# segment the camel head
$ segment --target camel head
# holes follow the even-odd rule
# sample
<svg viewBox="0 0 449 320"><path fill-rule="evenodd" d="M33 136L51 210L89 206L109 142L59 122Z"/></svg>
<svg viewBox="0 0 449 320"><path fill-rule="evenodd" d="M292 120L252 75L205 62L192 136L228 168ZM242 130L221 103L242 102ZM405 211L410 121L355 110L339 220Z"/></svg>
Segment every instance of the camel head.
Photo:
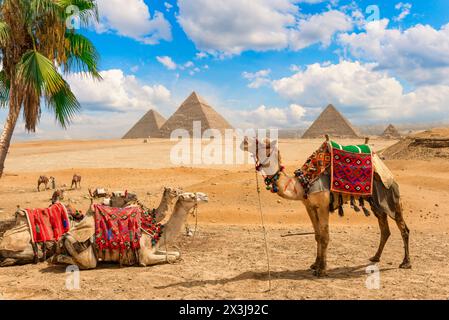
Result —
<svg viewBox="0 0 449 320"><path fill-rule="evenodd" d="M179 196L178 201L185 209L189 210L199 204L208 202L208 197L207 195L203 193L198 192L196 193L184 193Z"/></svg>
<svg viewBox="0 0 449 320"><path fill-rule="evenodd" d="M173 201L179 197L183 192L183 190L179 188L177 188L165 187L164 190L163 194L163 198L166 199L169 204L173 203Z"/></svg>
<svg viewBox="0 0 449 320"><path fill-rule="evenodd" d="M280 155L278 147L278 140L271 140L267 138L263 140L259 140L255 138L251 137L245 137L243 141L240 146L241 150L248 152L253 156L256 162L256 168L262 175L267 176L274 175L280 170L281 166L281 162Z"/></svg>

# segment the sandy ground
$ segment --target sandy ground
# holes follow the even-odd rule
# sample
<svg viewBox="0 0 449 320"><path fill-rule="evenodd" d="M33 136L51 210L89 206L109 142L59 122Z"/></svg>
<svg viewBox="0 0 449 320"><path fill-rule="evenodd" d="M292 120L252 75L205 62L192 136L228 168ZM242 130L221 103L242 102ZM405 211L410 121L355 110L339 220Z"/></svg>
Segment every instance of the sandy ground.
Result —
<svg viewBox="0 0 449 320"><path fill-rule="evenodd" d="M366 289L368 259L377 249L379 234L376 218L356 214L347 207L345 217L331 216L331 241L329 249L329 278L315 279L307 268L315 258L315 242L313 236L280 237L289 232L310 232L312 228L302 203L286 201L264 191L262 200L267 227L272 276L272 291L268 292L267 264L257 204L255 176L251 165L177 166L170 163L170 150L174 143L164 140L155 140L145 145L141 140L128 141L87 141L18 143L13 145L8 158L6 176L0 180L0 219L11 219L17 205L24 207L43 207L48 205L51 191L36 192L37 177L42 174L55 176L59 185L69 185L74 172L82 175L82 190L69 191L69 197L76 207L86 210L90 201L85 198L88 187L103 187L113 190L127 189L136 193L149 207L159 203L162 186L178 186L192 192L201 191L209 194L210 202L199 209L198 231L194 239L181 236L178 245L182 248L183 260L173 265L164 265L145 268L122 268L112 265L104 265L94 271L81 271L80 290L73 291L67 290L65 268L43 264L14 267L0 269L0 299L236 299L240 298L261 299L400 299L449 299L449 267L447 261L449 250L449 204L446 200L449 195L449 164L446 160L424 161L387 161L388 165L395 174L401 187L406 219L411 230L411 244L412 270L401 270L397 268L403 257L402 240L394 222L390 224L392 234L379 267L381 288L377 290ZM288 171L293 172L322 141L318 140L281 140L280 148ZM397 141L372 140L373 148L379 150L391 145ZM196 222L190 217L191 226Z"/></svg>

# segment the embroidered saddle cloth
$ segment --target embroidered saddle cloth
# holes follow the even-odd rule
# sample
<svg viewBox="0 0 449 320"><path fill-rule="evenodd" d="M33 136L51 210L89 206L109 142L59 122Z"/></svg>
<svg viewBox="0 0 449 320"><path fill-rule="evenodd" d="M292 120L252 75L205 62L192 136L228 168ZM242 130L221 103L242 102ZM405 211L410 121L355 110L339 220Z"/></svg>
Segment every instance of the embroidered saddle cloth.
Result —
<svg viewBox="0 0 449 320"><path fill-rule="evenodd" d="M95 214L95 229L96 243L99 250L119 250L121 253L128 250L135 250L140 248L141 229L140 229L143 210L138 206L133 207L117 208L97 204L93 206Z"/></svg>
<svg viewBox="0 0 449 320"><path fill-rule="evenodd" d="M31 241L34 243L41 243L51 241L57 241L66 233L70 230L70 223L66 208L61 203L56 203L48 208L42 209L26 209L26 214L31 233Z"/></svg>
<svg viewBox="0 0 449 320"><path fill-rule="evenodd" d="M348 194L356 196L372 196L374 172L371 148L367 145L343 146L333 141L328 143L331 154L331 192Z"/></svg>

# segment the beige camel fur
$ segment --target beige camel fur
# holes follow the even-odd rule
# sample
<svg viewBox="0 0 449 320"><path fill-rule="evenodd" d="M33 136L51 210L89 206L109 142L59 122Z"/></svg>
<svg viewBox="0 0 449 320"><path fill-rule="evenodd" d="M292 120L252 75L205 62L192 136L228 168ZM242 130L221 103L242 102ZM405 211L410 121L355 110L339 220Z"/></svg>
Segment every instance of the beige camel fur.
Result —
<svg viewBox="0 0 449 320"><path fill-rule="evenodd" d="M16 219L16 226L5 233L0 241L0 267L28 264L35 262L34 252L31 243L31 236L26 216L24 211L18 208L15 215ZM173 211L173 207L176 200L182 192L182 190L175 188L165 187L160 203L156 211L156 219L158 223L169 217ZM49 258L55 253L54 247L48 242L48 251L46 257ZM86 222L93 223L93 221L84 220L79 223L81 227L85 231ZM38 259L38 260L42 260L44 257L40 249ZM71 229L79 224L73 221L71 224ZM91 236L89 234L86 239L81 240L77 238L77 241L84 241ZM84 237L81 234L81 239Z"/></svg>
<svg viewBox="0 0 449 320"><path fill-rule="evenodd" d="M138 249L138 264L143 267L157 264L177 261L180 257L180 252L172 252L164 250L180 233L182 227L186 220L188 213L195 207L200 204L208 201L207 195L200 193L184 193L179 196L174 208L173 212L167 223L164 224L162 237L157 244L153 246L151 236L143 232L140 241L140 249ZM67 255L60 255L56 256L53 262L73 265L77 265L81 269L95 269L99 261L98 257L98 253L91 243L86 249L81 252L76 251L76 245L80 242L76 240L77 226L62 238L62 245L68 253ZM120 258L118 251L107 251L102 257L102 262L119 262L125 265L134 265L137 261L132 253L127 253L127 256ZM94 236L93 216L94 214L91 210L86 217L92 231L89 235Z"/></svg>
<svg viewBox="0 0 449 320"><path fill-rule="evenodd" d="M251 153L257 160L263 152L265 157L261 164L261 173L266 177L271 177L279 173L280 175L277 185L279 191L276 193L281 197L290 200L302 201L306 208L314 229L317 246L317 254L315 263L310 266L316 276L325 276L327 265L327 252L329 241L329 216L330 192L328 191L313 193L305 197L303 188L296 177L289 177L281 168L281 158L280 153L277 147L277 142L266 140L262 142L255 139L246 137L241 145L241 149ZM411 268L409 253L409 230L404 220L402 207L400 203L396 203L395 221L401 233L404 243L405 257L399 268L407 269ZM372 208L375 215L378 219L381 232L381 238L379 247L377 253L369 260L372 262L379 262L385 245L390 235L387 213L381 212L376 212L375 208Z"/></svg>

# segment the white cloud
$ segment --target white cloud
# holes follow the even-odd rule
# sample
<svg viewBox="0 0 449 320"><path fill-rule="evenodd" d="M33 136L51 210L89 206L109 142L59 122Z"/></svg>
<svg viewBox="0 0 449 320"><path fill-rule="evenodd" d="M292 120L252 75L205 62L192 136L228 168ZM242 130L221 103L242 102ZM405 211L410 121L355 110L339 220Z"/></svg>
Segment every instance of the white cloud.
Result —
<svg viewBox="0 0 449 320"><path fill-rule="evenodd" d="M167 12L169 12L173 7L173 5L167 2L164 2L164 6L165 6Z"/></svg>
<svg viewBox="0 0 449 320"><path fill-rule="evenodd" d="M366 119L373 120L400 119L401 120L417 118L424 119L438 119L449 116L449 110L446 105L449 100L449 86L442 85L434 86L424 86L407 93L398 80L381 71L375 71L376 64L364 64L357 62L342 61L342 62L325 66L318 64L309 65L305 70L288 77L273 81L273 88L281 96L292 102L300 104L309 108L320 108L331 102L341 108L352 113L358 113Z"/></svg>
<svg viewBox="0 0 449 320"><path fill-rule="evenodd" d="M196 59L202 59L207 57L208 55L207 53L203 52L200 52L196 53Z"/></svg>
<svg viewBox="0 0 449 320"><path fill-rule="evenodd" d="M348 34L341 34L339 40L355 58L378 63L378 68L390 71L390 73L398 76L412 84L417 85L442 84L449 84L449 24L444 25L438 30L428 25L417 25L405 30L393 29L388 29L389 20L385 19L380 21L371 22L365 25L365 32Z"/></svg>
<svg viewBox="0 0 449 320"><path fill-rule="evenodd" d="M169 70L176 70L177 66L177 64L173 61L171 57L167 56L157 56L156 58L158 62L159 62L163 65Z"/></svg>
<svg viewBox="0 0 449 320"><path fill-rule="evenodd" d="M249 82L248 87L254 89L260 88L261 86L265 85L269 85L271 81L269 77L271 70L269 69L264 69L253 73L249 72L243 72L242 75L243 78L249 80Z"/></svg>
<svg viewBox="0 0 449 320"><path fill-rule="evenodd" d="M123 71L118 69L111 69L100 73L104 81L96 81L78 74L73 74L66 77L70 85L72 90L84 109L96 111L108 111L123 112L147 110L151 108L156 108L169 104L171 99L170 91L164 85L155 85L151 86L141 84L135 76L131 75L125 75Z"/></svg>
<svg viewBox="0 0 449 320"><path fill-rule="evenodd" d="M289 47L295 50L317 43L328 45L335 33L341 31L348 31L350 27L350 19L342 13L334 10L317 15L302 19L297 4L298 0L247 0L243 1L239 0L178 0L179 12L178 20L183 29L199 50L222 57L239 54L244 51L250 50L261 51L285 49Z"/></svg>
<svg viewBox="0 0 449 320"><path fill-rule="evenodd" d="M396 10L401 10L400 14L398 16L393 18L393 20L397 21L401 21L410 14L412 7L412 5L413 4L400 2L401 3L396 4L395 7Z"/></svg>
<svg viewBox="0 0 449 320"><path fill-rule="evenodd" d="M293 50L299 50L316 43L320 43L326 48L331 42L332 38L335 33L348 31L352 29L352 19L340 11L332 10L321 14L313 15L305 19L299 21L297 29L290 32L290 45Z"/></svg>
<svg viewBox="0 0 449 320"><path fill-rule="evenodd" d="M162 40L171 41L172 37L171 32L171 26L164 16L161 12L155 11L152 18L148 7L143 0L129 0L125 1L119 0L97 0L100 16L100 24L96 27L98 32L102 32L111 31L123 36L129 37L146 44L157 44Z"/></svg>
<svg viewBox="0 0 449 320"><path fill-rule="evenodd" d="M287 108L269 107L262 105L255 109L249 110L229 111L229 115L232 119L232 122L236 124L241 128L287 128L297 126L303 124L303 118L306 112L305 108L296 104L292 104Z"/></svg>

